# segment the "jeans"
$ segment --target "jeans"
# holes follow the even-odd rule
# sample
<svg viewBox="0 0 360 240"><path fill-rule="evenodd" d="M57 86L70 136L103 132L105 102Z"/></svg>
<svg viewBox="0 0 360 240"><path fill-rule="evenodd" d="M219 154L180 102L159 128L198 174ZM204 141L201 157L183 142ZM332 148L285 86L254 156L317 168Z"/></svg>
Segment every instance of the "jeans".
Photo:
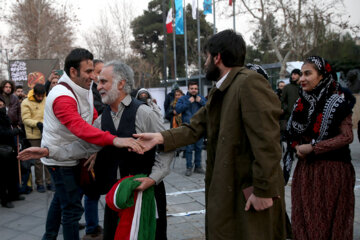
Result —
<svg viewBox="0 0 360 240"><path fill-rule="evenodd" d="M195 150L195 168L201 168L201 154L203 142L203 140L202 138L194 144L188 145L187 144L185 152L186 160L186 166L187 168L191 168L193 167L192 160L192 151Z"/></svg>
<svg viewBox="0 0 360 240"><path fill-rule="evenodd" d="M63 227L63 234L64 240L79 240L79 221L83 213L83 208L81 204L80 191L78 179L80 173L77 166L71 167L47 166L56 189L54 196L50 205L46 222L46 231L42 239L45 240L52 239L56 240L61 223Z"/></svg>
<svg viewBox="0 0 360 240"><path fill-rule="evenodd" d="M85 195L84 198L85 217L86 225L86 234L90 234L95 232L96 229L99 224L98 209L98 203L100 196L101 195L93 196L89 196Z"/></svg>

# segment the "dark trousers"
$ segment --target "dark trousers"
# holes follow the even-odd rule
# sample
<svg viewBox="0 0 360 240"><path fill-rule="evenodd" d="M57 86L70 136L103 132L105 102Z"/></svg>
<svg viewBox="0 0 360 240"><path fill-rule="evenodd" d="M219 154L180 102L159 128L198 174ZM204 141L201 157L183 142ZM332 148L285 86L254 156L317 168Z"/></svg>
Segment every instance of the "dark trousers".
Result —
<svg viewBox="0 0 360 240"><path fill-rule="evenodd" d="M79 240L79 221L83 213L83 208L81 203L79 182L78 177L80 173L78 167L79 166L69 167L48 166L48 169L52 177L56 190L49 209L46 222L46 231L42 239L45 240L56 240L61 222L63 229L63 236L64 240Z"/></svg>
<svg viewBox="0 0 360 240"><path fill-rule="evenodd" d="M19 187L18 166L18 161L17 161L15 153L8 159L1 159L0 176L0 194L1 204L6 204L6 203L14 200L15 199L19 196Z"/></svg>
<svg viewBox="0 0 360 240"><path fill-rule="evenodd" d="M166 206L166 196L165 187L163 182L159 183L161 184L155 186L155 197L157 208L159 218L157 219L156 226L156 240L167 240L167 229ZM118 213L110 209L106 204L104 215L104 240L113 240L115 236L116 229L118 224Z"/></svg>

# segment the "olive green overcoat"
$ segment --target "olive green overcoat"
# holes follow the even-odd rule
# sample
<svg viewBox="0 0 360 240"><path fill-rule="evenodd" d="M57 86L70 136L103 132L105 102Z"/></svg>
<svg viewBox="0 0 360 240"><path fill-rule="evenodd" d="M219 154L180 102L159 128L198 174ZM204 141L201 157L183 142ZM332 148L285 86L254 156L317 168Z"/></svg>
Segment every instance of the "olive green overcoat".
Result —
<svg viewBox="0 0 360 240"><path fill-rule="evenodd" d="M281 113L280 101L264 77L254 71L241 67L233 67L219 89L215 87L210 91L207 104L196 113L191 120L190 124L185 124L181 127L162 132L164 139L164 151L173 150L178 147L193 143L206 134L208 139L205 183L206 189L205 193L206 207L206 239L269 240L277 240L286 239L285 221L284 182L280 162L281 158L280 137L280 130L278 120ZM244 210L246 202L242 190L253 185L255 195L259 197L278 197L271 208L261 211L255 211L252 207L248 212Z"/></svg>

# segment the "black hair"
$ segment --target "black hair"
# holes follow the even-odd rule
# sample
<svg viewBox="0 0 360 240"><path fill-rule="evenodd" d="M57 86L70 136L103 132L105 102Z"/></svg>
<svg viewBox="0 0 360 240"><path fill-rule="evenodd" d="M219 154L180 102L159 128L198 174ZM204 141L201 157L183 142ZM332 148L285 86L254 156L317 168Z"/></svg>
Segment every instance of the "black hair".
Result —
<svg viewBox="0 0 360 240"><path fill-rule="evenodd" d="M281 80L277 82L277 86L279 86L280 83L285 83L285 82Z"/></svg>
<svg viewBox="0 0 360 240"><path fill-rule="evenodd" d="M18 89L23 89L23 86L19 85L17 85L16 87L16 91Z"/></svg>
<svg viewBox="0 0 360 240"><path fill-rule="evenodd" d="M3 92L3 90L6 84L9 83L11 86L11 90L10 94L13 94L15 90L15 83L13 81L9 80L3 80L0 84L0 94L4 93Z"/></svg>
<svg viewBox="0 0 360 240"><path fill-rule="evenodd" d="M220 53L222 61L226 67L243 66L244 64L246 52L246 44L241 34L236 33L232 30L224 30L214 35L209 39L205 45L204 49L204 53L210 53L213 58Z"/></svg>
<svg viewBox="0 0 360 240"><path fill-rule="evenodd" d="M199 88L199 84L198 83L194 81L190 81L188 84L188 88L193 85L197 85Z"/></svg>
<svg viewBox="0 0 360 240"><path fill-rule="evenodd" d="M70 68L72 67L79 71L80 66L80 62L84 60L93 60L93 54L87 50L82 48L75 48L77 49L73 49L67 56L65 60L65 63L64 70L69 77L70 77Z"/></svg>
<svg viewBox="0 0 360 240"><path fill-rule="evenodd" d="M93 62L94 68L96 65L96 64L100 63L104 63L102 60L98 59L94 59Z"/></svg>
<svg viewBox="0 0 360 240"><path fill-rule="evenodd" d="M34 86L33 91L34 89L34 94L37 95L44 95L46 91L45 90L45 85L38 83Z"/></svg>

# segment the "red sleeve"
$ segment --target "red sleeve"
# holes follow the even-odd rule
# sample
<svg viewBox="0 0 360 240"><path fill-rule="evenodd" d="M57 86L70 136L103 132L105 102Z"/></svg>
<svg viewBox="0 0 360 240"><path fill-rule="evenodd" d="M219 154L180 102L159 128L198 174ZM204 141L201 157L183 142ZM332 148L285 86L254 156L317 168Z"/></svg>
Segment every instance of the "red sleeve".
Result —
<svg viewBox="0 0 360 240"><path fill-rule="evenodd" d="M92 123L94 123L94 122L98 117L98 113L96 109L95 110L95 106L94 108L93 112L94 110L93 115L93 119Z"/></svg>
<svg viewBox="0 0 360 240"><path fill-rule="evenodd" d="M113 145L113 139L116 137L108 132L101 131L100 129L94 127L89 124L83 119L81 117L77 109L77 105L76 101L72 97L66 96L60 96L55 99L53 103L53 110L55 115L64 126L72 133L76 136L83 140L92 144L95 144L100 146ZM94 110L94 117L98 113Z"/></svg>

